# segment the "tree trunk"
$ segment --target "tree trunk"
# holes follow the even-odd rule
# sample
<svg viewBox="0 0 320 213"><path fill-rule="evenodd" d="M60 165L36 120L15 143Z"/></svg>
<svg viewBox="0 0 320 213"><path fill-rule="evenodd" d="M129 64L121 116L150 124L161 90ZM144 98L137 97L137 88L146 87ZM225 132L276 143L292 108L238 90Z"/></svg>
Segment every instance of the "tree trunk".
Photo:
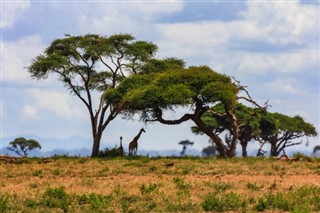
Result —
<svg viewBox="0 0 320 213"><path fill-rule="evenodd" d="M191 118L201 131L211 138L214 143L216 144L217 148L218 152L219 150L220 157L225 158L229 157L228 156L228 152L227 148L223 143L221 139L215 134L207 128L207 127L200 118Z"/></svg>
<svg viewBox="0 0 320 213"><path fill-rule="evenodd" d="M247 153L247 148L248 142L246 141L241 141L240 143L242 147L242 157L247 157L248 156Z"/></svg>
<svg viewBox="0 0 320 213"><path fill-rule="evenodd" d="M278 152L277 148L276 144L277 145L276 143L269 143L271 144L270 155L271 156L277 157L278 156L280 152Z"/></svg>
<svg viewBox="0 0 320 213"><path fill-rule="evenodd" d="M100 145L101 137L102 134L100 133L95 133L93 136L93 144L91 157L98 157Z"/></svg>

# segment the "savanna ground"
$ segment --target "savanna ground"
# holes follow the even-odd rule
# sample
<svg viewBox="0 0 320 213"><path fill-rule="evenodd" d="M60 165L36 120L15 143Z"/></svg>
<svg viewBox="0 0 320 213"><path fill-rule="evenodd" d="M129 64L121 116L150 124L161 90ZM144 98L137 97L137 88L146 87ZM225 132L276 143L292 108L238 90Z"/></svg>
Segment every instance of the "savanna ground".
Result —
<svg viewBox="0 0 320 213"><path fill-rule="evenodd" d="M14 163L0 162L0 212L204 212L208 211L217 212L320 212L320 158L305 158L301 161L282 161L270 158L239 158L227 159L207 158L149 158L145 157L106 159L95 159L72 157L57 157L49 159L48 163L40 164L40 159L30 159L22 163Z"/></svg>

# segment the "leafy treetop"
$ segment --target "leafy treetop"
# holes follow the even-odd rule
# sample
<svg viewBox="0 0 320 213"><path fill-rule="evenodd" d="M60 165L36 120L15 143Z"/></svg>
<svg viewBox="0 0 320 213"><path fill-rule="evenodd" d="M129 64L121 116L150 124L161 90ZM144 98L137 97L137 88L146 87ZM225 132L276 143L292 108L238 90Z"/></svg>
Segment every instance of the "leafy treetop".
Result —
<svg viewBox="0 0 320 213"><path fill-rule="evenodd" d="M28 140L22 137L18 138L14 139L16 140L10 142L9 145L12 146L7 148L12 151L13 151L20 156L28 157L29 151L30 151L37 148L40 149L41 149L41 146L38 141L31 139Z"/></svg>

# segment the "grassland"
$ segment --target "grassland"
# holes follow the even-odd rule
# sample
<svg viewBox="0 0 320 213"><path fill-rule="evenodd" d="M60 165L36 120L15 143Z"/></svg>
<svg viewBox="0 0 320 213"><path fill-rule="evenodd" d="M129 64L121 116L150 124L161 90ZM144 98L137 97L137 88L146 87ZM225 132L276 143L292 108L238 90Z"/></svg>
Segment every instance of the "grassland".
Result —
<svg viewBox="0 0 320 213"><path fill-rule="evenodd" d="M109 159L67 158L51 158L49 163L41 164L39 159L30 159L26 162L20 164L0 162L0 212L207 212L320 212L320 160L315 158L294 162L260 158L207 159L197 158L155 158L137 157L139 158Z"/></svg>

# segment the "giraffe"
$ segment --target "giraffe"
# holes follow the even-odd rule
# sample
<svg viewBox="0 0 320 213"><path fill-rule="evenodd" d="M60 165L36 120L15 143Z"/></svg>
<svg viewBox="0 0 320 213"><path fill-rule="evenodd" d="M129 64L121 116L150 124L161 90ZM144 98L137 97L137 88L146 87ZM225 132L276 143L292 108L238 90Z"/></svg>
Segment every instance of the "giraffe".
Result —
<svg viewBox="0 0 320 213"><path fill-rule="evenodd" d="M122 144L122 136L120 136L120 147L118 149L118 153L120 157L123 157L124 151Z"/></svg>
<svg viewBox="0 0 320 213"><path fill-rule="evenodd" d="M129 144L129 154L130 156L134 154L136 155L137 154L138 144L137 142L140 137L143 131L144 132L145 132L144 128L141 128L139 132Z"/></svg>

